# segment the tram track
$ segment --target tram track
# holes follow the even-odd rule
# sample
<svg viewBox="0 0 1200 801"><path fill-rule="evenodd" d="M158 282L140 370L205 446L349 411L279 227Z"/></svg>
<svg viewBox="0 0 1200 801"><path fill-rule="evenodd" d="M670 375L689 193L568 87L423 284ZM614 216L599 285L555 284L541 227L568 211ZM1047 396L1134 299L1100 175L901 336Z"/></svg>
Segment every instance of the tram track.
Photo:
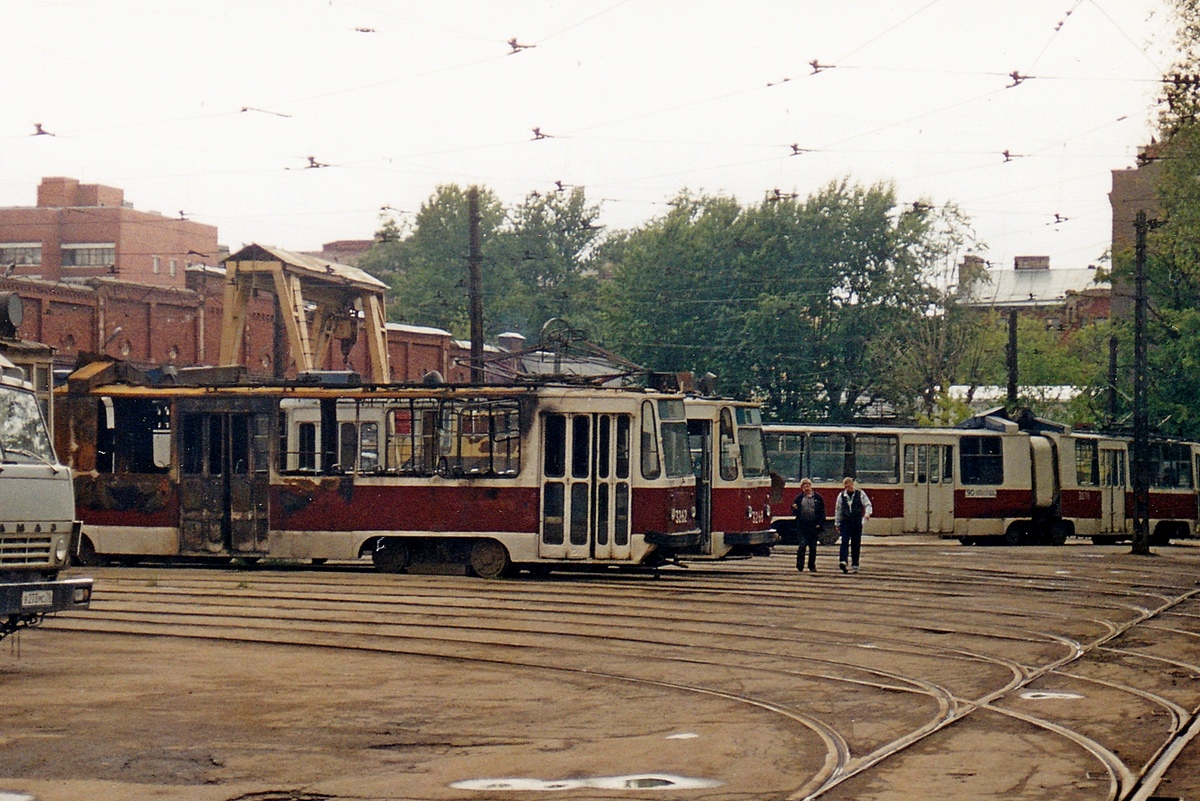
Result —
<svg viewBox="0 0 1200 801"><path fill-rule="evenodd" d="M1143 767L1130 767L1102 742L1064 724L1002 705L1019 691L1056 676L1102 686L1109 692L1130 694L1170 712L1170 739L1190 725L1187 706L1131 685L1077 675L1069 668L1094 654L1113 652L1112 642L1191 600L1195 593L1119 592L1115 583L1092 604L1059 605L1059 612L1043 620L1071 629L1083 623L1101 633L1081 641L1058 630L991 624L960 625L932 612L949 594L926 592L900 567L862 595L905 587L905 601L887 617L896 621L896 631L888 631L887 621L867 639L845 634L852 621L832 611L837 602L826 599L822 611L834 616L815 626L785 625L790 603L807 598L813 587L773 566L769 571L710 568L677 581L608 577L497 584L429 577L384 578L369 574L225 573L201 580L174 570L150 576L116 572L101 584L92 613L54 622L56 627L137 637L164 634L222 641L385 652L523 669L572 672L598 680L653 686L687 695L705 695L768 711L810 732L825 750L820 767L786 793L789 799L834 797L844 784L980 712L1004 716L1068 740L1102 766L1110 779L1106 799L1123 798L1138 782ZM778 690L797 681L866 692L927 698L930 710L872 746L860 737L848 739L840 715L813 714ZM945 664L1002 670L1008 677L981 694L968 694L928 675L945 669ZM1034 663L935 640L965 637L1001 650L1020 644L1038 651L1053 647L1058 656ZM947 580L996 603L1013 581L972 582L953 576ZM743 616L735 630L715 617L717 609L729 609L732 600L760 614ZM910 670L886 670L872 662L902 661ZM753 678L776 689L736 689ZM621 632L602 624L623 610ZM1037 606L1015 618L1035 620ZM595 662L615 663L617 669L600 669ZM1200 673L1196 667L1182 661L1179 667ZM913 638L923 629L929 641Z"/></svg>

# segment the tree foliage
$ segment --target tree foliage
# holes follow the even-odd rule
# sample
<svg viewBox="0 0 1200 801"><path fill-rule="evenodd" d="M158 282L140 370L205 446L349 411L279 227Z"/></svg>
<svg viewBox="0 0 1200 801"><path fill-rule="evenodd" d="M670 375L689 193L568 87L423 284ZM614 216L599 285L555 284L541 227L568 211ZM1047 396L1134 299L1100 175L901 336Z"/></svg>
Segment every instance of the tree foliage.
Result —
<svg viewBox="0 0 1200 801"><path fill-rule="evenodd" d="M665 215L621 239L619 253L608 254L616 267L604 294L605 332L609 346L638 361L664 369L712 372L721 377L723 392L763 398L769 414L784 419L823 418L846 421L896 388L880 379L879 362L885 352L903 347L903 339L925 315L935 314L938 296L928 281L930 268L955 248L957 225L941 228L938 211L926 203L900 209L891 185L858 186L842 179L803 199L773 196L745 208L733 198L680 194Z"/></svg>
<svg viewBox="0 0 1200 801"><path fill-rule="evenodd" d="M544 195L532 192L523 203L508 211L490 190L479 191L485 335L491 336L511 330L533 338L550 317L565 316L588 320L594 307L595 275L591 268L592 252L600 229L595 224L599 208L587 203L581 188ZM443 328L462 338L469 334L468 290L469 190L453 185L442 186L420 207L408 233L389 218L382 223L373 248L360 265L389 284L389 320Z"/></svg>

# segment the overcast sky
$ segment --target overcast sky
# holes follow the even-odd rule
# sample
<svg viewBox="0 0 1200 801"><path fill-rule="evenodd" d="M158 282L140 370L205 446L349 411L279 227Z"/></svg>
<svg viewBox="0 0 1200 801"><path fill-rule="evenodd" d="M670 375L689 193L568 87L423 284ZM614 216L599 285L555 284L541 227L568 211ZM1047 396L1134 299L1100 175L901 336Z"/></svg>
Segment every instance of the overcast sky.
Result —
<svg viewBox="0 0 1200 801"><path fill-rule="evenodd" d="M608 228L634 227L661 213L680 190L730 194L749 204L775 191L806 196L835 179L894 182L901 202L957 203L972 219L990 262L1009 267L1016 255L1050 255L1053 268L1097 264L1110 239L1110 170L1130 167L1151 134L1159 80L1173 59L1165 0L689 0L0 0L5 66L0 88L0 206L34 206L39 179L56 174L122 188L133 206L219 226L220 241L234 249L251 242L310 251L331 240L371 238L386 206L404 220L443 183L486 185L509 204L557 185L584 186Z"/></svg>

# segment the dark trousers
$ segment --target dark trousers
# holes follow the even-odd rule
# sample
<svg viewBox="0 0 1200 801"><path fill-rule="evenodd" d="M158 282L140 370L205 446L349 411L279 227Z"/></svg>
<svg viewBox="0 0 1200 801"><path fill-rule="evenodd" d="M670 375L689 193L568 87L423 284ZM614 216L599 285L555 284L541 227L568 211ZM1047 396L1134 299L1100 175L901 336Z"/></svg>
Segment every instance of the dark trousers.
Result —
<svg viewBox="0 0 1200 801"><path fill-rule="evenodd" d="M841 533L839 556L840 563L844 564L848 562L853 566L857 566L859 562L861 545L862 529L861 522L852 523L843 522L840 527L840 535Z"/></svg>
<svg viewBox="0 0 1200 801"><path fill-rule="evenodd" d="M804 570L807 551L807 565L810 570L815 570L816 564L816 552L819 536L815 526L798 523L798 531L797 570Z"/></svg>
<svg viewBox="0 0 1200 801"><path fill-rule="evenodd" d="M807 565L810 570L815 571L816 567L816 538L810 543L800 542L798 546L797 557L797 570L804 570L806 549L807 549Z"/></svg>

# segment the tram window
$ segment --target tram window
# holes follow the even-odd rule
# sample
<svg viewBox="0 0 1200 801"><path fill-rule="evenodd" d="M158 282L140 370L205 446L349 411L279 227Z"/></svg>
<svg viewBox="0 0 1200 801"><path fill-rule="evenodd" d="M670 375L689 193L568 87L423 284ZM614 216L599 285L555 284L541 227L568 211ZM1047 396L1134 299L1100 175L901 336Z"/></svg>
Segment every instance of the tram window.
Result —
<svg viewBox="0 0 1200 801"><path fill-rule="evenodd" d="M1076 482L1078 486L1100 486L1099 458L1097 442L1093 440L1075 440L1075 449Z"/></svg>
<svg viewBox="0 0 1200 801"><path fill-rule="evenodd" d="M585 545L589 542L588 533L588 515L590 500L589 486L585 483L580 482L571 484L569 537L571 545Z"/></svg>
<svg viewBox="0 0 1200 801"><path fill-rule="evenodd" d="M630 436L631 424L629 415L618 415L616 422L616 478L627 479L630 475Z"/></svg>
<svg viewBox="0 0 1200 801"><path fill-rule="evenodd" d="M845 434L812 434L809 441L810 477L814 483L841 481L849 472L850 436Z"/></svg>
<svg viewBox="0 0 1200 801"><path fill-rule="evenodd" d="M443 404L439 459L453 476L515 476L519 472L520 460L519 410L516 401L451 401Z"/></svg>
<svg viewBox="0 0 1200 801"><path fill-rule="evenodd" d="M402 474L415 475L432 475L437 465L437 411L435 406L427 402L413 402L406 406L394 406L388 410L388 431L390 439L388 455L388 468Z"/></svg>
<svg viewBox="0 0 1200 801"><path fill-rule="evenodd" d="M1103 485L1109 487L1119 487L1124 488L1126 484L1126 460L1124 451L1115 449L1102 449L1102 475ZM1198 467L1200 467L1200 457L1198 457Z"/></svg>
<svg viewBox="0 0 1200 801"><path fill-rule="evenodd" d="M723 480L730 481L737 479L738 475L738 451L734 436L733 418L730 409L726 407L721 409L719 431L719 464L720 476Z"/></svg>
<svg viewBox="0 0 1200 801"><path fill-rule="evenodd" d="M545 416L544 427L545 432L544 441L543 472L546 477L561 477L565 476L566 450L566 419L564 415L558 414L550 414Z"/></svg>
<svg viewBox="0 0 1200 801"><path fill-rule="evenodd" d="M317 445L317 425L312 422L302 422L297 425L297 470L312 472L317 469L316 449Z"/></svg>
<svg viewBox="0 0 1200 801"><path fill-rule="evenodd" d="M225 415L211 414L206 416L208 423L208 475L214 476L223 475L225 460Z"/></svg>
<svg viewBox="0 0 1200 801"><path fill-rule="evenodd" d="M359 437L359 472L374 472L378 469L379 463L378 443L379 439L379 427L377 422L364 422L360 424Z"/></svg>
<svg viewBox="0 0 1200 801"><path fill-rule="evenodd" d="M202 474L204 463L203 415L198 414L188 414L183 417L180 446L181 456L181 470L184 474L193 475Z"/></svg>
<svg viewBox="0 0 1200 801"><path fill-rule="evenodd" d="M600 483L596 488L596 544L603 546L608 544L609 520L609 511L610 483Z"/></svg>
<svg viewBox="0 0 1200 801"><path fill-rule="evenodd" d="M962 484L967 485L1001 485L1004 479L1002 443L1001 437L981 436L963 437L960 441L960 469Z"/></svg>
<svg viewBox="0 0 1200 801"><path fill-rule="evenodd" d="M691 457L687 432L687 425L685 421L677 422L663 422L662 427L663 449L663 461L667 477L679 478L692 475Z"/></svg>
<svg viewBox="0 0 1200 801"><path fill-rule="evenodd" d="M650 401L646 401L642 404L641 435L641 468L642 476L647 479L654 479L660 477L661 469L659 458L656 418L653 405Z"/></svg>
<svg viewBox="0 0 1200 801"><path fill-rule="evenodd" d="M170 466L170 428L169 405L160 400L104 397L100 399L97 439L96 471L101 472L138 473L166 473Z"/></svg>
<svg viewBox="0 0 1200 801"><path fill-rule="evenodd" d="M916 452L917 446L909 444L905 444L904 449L903 476L903 483L908 484L916 483Z"/></svg>
<svg viewBox="0 0 1200 801"><path fill-rule="evenodd" d="M1180 443L1166 442L1156 442L1151 444L1150 455L1152 483L1154 487L1178 489L1192 488L1193 482L1191 471L1191 455L1189 446Z"/></svg>
<svg viewBox="0 0 1200 801"><path fill-rule="evenodd" d="M744 426L760 427L762 424L761 409L754 407L736 407L735 411L736 417L736 421L739 427Z"/></svg>
<svg viewBox="0 0 1200 801"><path fill-rule="evenodd" d="M565 489L563 483L551 482L544 483L543 496L542 535L544 543L548 545L562 545L564 541L564 513Z"/></svg>
<svg viewBox="0 0 1200 801"><path fill-rule="evenodd" d="M692 475L691 457L687 431L686 414L683 401L676 399L663 399L658 401L658 409L660 417L663 448L663 466L668 477L683 477Z"/></svg>
<svg viewBox="0 0 1200 801"><path fill-rule="evenodd" d="M585 415L576 415L572 421L572 450L571 469L572 477L579 478L587 478L590 473L590 458L591 454L590 431L590 418ZM571 502L574 506L574 497Z"/></svg>
<svg viewBox="0 0 1200 801"><path fill-rule="evenodd" d="M253 455L253 470L257 473L269 473L270 425L270 416L266 414L256 414L252 416L253 435L252 439Z"/></svg>
<svg viewBox="0 0 1200 801"><path fill-rule="evenodd" d="M855 438L854 447L855 475L858 480L865 483L894 484L899 483L899 447L898 438L893 435L870 435L860 434Z"/></svg>
<svg viewBox="0 0 1200 801"><path fill-rule="evenodd" d="M230 435L230 458L231 474L236 475L247 475L250 471L250 449L249 420L248 415L238 414L229 417Z"/></svg>
<svg viewBox="0 0 1200 801"><path fill-rule="evenodd" d="M353 422L343 422L340 427L339 468L341 472L349 473L354 471L357 459L358 449L358 426Z"/></svg>
<svg viewBox="0 0 1200 801"><path fill-rule="evenodd" d="M743 427L738 428L739 446L742 462L743 474L747 477L761 477L767 475L767 463L763 447L762 430L758 427Z"/></svg>
<svg viewBox="0 0 1200 801"><path fill-rule="evenodd" d="M784 478L791 481L797 480L805 475L804 466L805 438L804 434L766 433L764 437L764 445L766 458L771 470Z"/></svg>
<svg viewBox="0 0 1200 801"><path fill-rule="evenodd" d="M617 484L616 488L614 510L614 544L618 546L625 546L629 544L630 519L629 484L622 482Z"/></svg>
<svg viewBox="0 0 1200 801"><path fill-rule="evenodd" d="M609 478L611 471L611 446L612 420L610 416L604 415L599 418L597 424L597 477L603 479Z"/></svg>

